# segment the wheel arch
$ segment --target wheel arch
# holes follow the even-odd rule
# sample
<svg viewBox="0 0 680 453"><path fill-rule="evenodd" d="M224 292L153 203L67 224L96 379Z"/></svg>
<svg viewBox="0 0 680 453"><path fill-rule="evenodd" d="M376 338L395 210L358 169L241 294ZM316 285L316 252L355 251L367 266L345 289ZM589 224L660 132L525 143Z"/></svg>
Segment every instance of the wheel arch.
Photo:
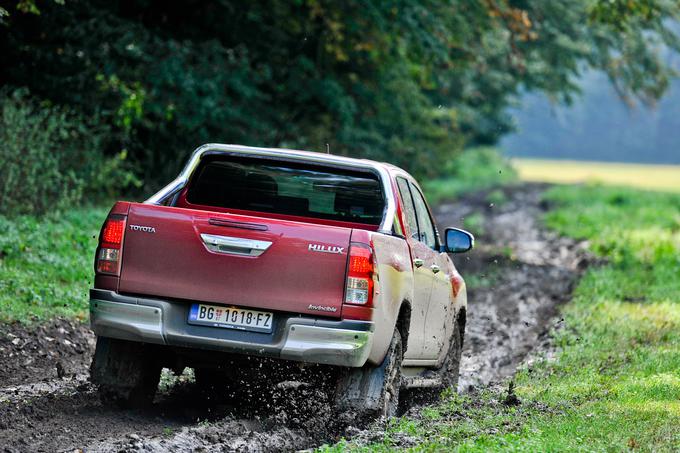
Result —
<svg viewBox="0 0 680 453"><path fill-rule="evenodd" d="M462 349L464 342L466 322L466 307L462 307L458 312L456 316L456 322L458 327L458 331L460 338L460 344Z"/></svg>
<svg viewBox="0 0 680 453"><path fill-rule="evenodd" d="M401 305L399 311L396 322L396 328L399 332L401 336L402 340L402 349L404 352L407 350L411 316L411 304L408 300L404 300Z"/></svg>

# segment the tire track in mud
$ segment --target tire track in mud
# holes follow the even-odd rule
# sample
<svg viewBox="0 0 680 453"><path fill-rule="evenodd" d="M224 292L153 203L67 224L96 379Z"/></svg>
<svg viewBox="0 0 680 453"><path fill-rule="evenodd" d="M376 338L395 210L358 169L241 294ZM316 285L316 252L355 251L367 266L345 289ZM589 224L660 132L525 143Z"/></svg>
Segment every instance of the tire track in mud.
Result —
<svg viewBox="0 0 680 453"><path fill-rule="evenodd" d="M175 379L165 382L152 408L143 411L121 410L102 406L86 377L95 339L87 327L70 321L57 320L31 328L15 324L0 325L0 451L71 451L76 450L113 452L126 451L286 451L309 448L343 435L357 434L362 427L339 427L332 418L326 394L314 385L287 382L268 390L253 384L248 390L248 401L219 398L208 399L194 384ZM558 306L569 299L572 287L588 260L584 244L558 237L542 228L539 219L547 207L540 201L545 185L524 185L502 189L504 202L494 206L488 200L488 192L477 193L438 207L436 214L440 226L463 226L464 219L472 215L483 218L481 231L476 231L477 247L472 253L453 258L459 270L469 283L469 307L459 390L463 391L497 382L509 377L555 321Z"/></svg>
<svg viewBox="0 0 680 453"><path fill-rule="evenodd" d="M513 375L517 367L537 345L546 340L549 329L560 325L561 321L555 318L561 305L569 300L575 284L592 259L587 250L587 243L560 236L544 228L541 219L549 207L541 198L547 186L542 184L527 184L471 194L459 202L439 205L436 214L440 225L461 225L468 216L477 215L483 219L481 231L476 231L477 245L474 250L456 261L457 268L464 277L476 280L468 289L468 306L466 332L460 374L459 391L467 391L477 387L499 382ZM490 203L489 198L506 200L499 204Z"/></svg>

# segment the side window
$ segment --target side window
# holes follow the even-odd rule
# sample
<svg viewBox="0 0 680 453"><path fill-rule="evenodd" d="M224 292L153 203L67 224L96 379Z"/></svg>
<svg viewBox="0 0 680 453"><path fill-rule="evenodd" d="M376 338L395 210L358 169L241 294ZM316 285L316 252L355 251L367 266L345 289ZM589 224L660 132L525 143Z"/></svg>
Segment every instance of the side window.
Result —
<svg viewBox="0 0 680 453"><path fill-rule="evenodd" d="M434 249L436 245L436 241L435 230L423 197L419 190L412 184L410 184L411 192L413 196L418 223L420 227L420 241Z"/></svg>
<svg viewBox="0 0 680 453"><path fill-rule="evenodd" d="M418 239L418 226L416 218L416 214L413 202L408 185L408 183L405 179L398 177L397 181L406 219L406 220L413 239Z"/></svg>

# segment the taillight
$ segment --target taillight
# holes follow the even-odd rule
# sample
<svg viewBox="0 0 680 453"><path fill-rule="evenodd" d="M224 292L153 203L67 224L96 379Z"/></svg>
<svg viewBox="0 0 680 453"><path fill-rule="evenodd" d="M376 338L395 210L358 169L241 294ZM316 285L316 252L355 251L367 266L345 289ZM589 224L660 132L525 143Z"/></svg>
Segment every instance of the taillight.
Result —
<svg viewBox="0 0 680 453"><path fill-rule="evenodd" d="M369 307L372 306L373 292L373 276L374 270L373 255L370 247L364 245L352 244L349 251L349 259L344 302L348 304L360 305Z"/></svg>
<svg viewBox="0 0 680 453"><path fill-rule="evenodd" d="M461 276L456 273L451 279L452 286L452 290L453 298L455 299L460 291L463 283L463 280Z"/></svg>
<svg viewBox="0 0 680 453"><path fill-rule="evenodd" d="M119 275L120 269L121 251L125 228L126 220L123 216L112 215L106 221L100 235L100 242L96 259L96 272L106 274L115 275Z"/></svg>

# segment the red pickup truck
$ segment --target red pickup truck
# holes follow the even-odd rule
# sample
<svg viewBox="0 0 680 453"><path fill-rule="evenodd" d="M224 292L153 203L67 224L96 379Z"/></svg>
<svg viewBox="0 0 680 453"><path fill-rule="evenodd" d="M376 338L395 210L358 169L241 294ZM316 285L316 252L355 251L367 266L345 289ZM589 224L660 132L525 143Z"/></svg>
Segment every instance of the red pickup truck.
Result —
<svg viewBox="0 0 680 453"><path fill-rule="evenodd" d="M275 358L320 367L331 382L337 408L359 410L374 415L394 415L401 388L421 387L440 388L457 384L467 302L465 284L447 253L465 252L473 246L473 236L463 230L447 228L442 242L419 185L408 173L390 164L309 152L215 144L198 147L179 176L144 203L118 202L113 206L101 230L95 261L95 286L90 293L91 325L98 338L90 375L104 400L127 404L149 403L154 397L162 367L177 369L193 367L197 381L229 387L236 371L255 366L259 358Z"/></svg>

